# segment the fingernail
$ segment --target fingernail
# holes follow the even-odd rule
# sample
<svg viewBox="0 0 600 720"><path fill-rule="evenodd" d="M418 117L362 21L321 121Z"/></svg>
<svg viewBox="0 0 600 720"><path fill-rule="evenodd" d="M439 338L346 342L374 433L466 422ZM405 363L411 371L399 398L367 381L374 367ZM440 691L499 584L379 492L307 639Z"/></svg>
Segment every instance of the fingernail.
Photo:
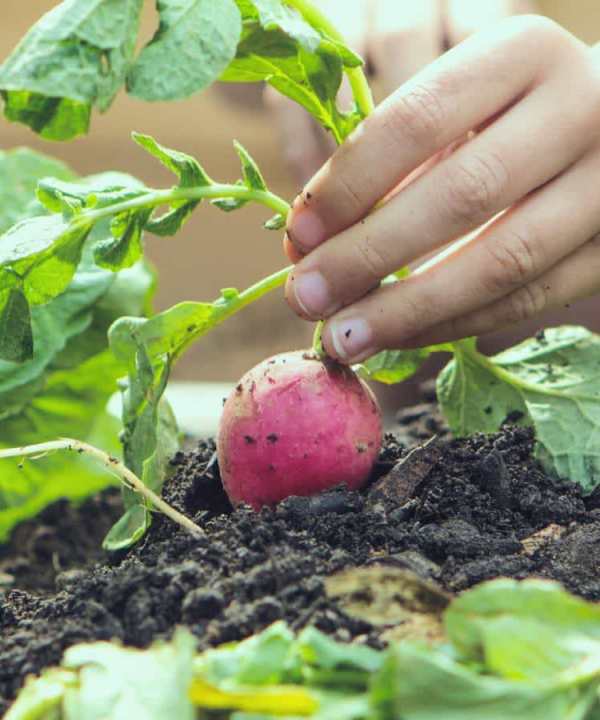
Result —
<svg viewBox="0 0 600 720"><path fill-rule="evenodd" d="M289 238L296 247L302 252L306 253L314 249L325 240L325 228L322 222L316 213L306 208L302 208L293 214L290 226L287 230Z"/></svg>
<svg viewBox="0 0 600 720"><path fill-rule="evenodd" d="M298 304L305 314L312 318L321 318L329 314L335 310L326 280L319 271L311 271L303 274L296 275L293 280L293 288L295 297Z"/></svg>
<svg viewBox="0 0 600 720"><path fill-rule="evenodd" d="M332 321L329 327L330 336L336 356L341 360L345 362L357 362L366 358L375 353L373 338L373 332L368 322L364 318L354 318L342 319Z"/></svg>

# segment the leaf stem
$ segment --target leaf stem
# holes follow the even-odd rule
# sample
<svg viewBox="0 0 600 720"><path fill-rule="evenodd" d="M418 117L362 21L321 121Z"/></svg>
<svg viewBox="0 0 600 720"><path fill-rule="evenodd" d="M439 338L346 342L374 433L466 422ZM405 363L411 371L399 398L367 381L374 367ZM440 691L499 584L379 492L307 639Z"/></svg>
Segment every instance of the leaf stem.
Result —
<svg viewBox="0 0 600 720"><path fill-rule="evenodd" d="M287 5L297 10L310 25L337 42L345 43L345 39L323 13L309 0L285 0ZM362 68L344 68L349 80L357 107L363 118L371 114L374 109L374 103L372 93L366 76Z"/></svg>
<svg viewBox="0 0 600 720"><path fill-rule="evenodd" d="M196 536L204 536L204 531L187 517L172 507L143 483L134 473L115 457L85 442L68 438L63 438L58 440L21 447L0 450L0 459L41 455L52 452L64 450L86 455L99 462L113 474L117 476L125 485L151 502L155 507L172 520Z"/></svg>
<svg viewBox="0 0 600 720"><path fill-rule="evenodd" d="M566 396L565 392L558 389L532 383L523 380L518 376L506 370L487 356L479 352L474 344L467 339L452 343L455 355L462 354L469 357L475 363L487 370L501 381L512 386L521 391L539 395L544 395L564 399ZM597 399L592 395L587 395L579 393L569 393L568 398L575 400L588 400Z"/></svg>
<svg viewBox="0 0 600 720"><path fill-rule="evenodd" d="M251 189L241 185L214 183L210 185L186 188L173 187L165 190L151 189L137 197L101 208L84 210L74 218L76 222L94 223L105 218L124 212L170 204L179 200L193 200L229 198L238 199L259 203L286 217L291 208L290 204L280 197L269 191L262 191Z"/></svg>
<svg viewBox="0 0 600 720"><path fill-rule="evenodd" d="M232 298L221 297L213 303L214 307L219 309L219 314L211 325L211 329L270 292L285 284L287 278L293 267L288 266L258 281ZM189 334L185 341L172 356L172 361L175 362L187 349L193 342L206 333L206 328L200 324L197 331Z"/></svg>
<svg viewBox="0 0 600 720"><path fill-rule="evenodd" d="M324 320L319 320L316 325L313 336L312 347L313 351L322 359L326 357L326 353L323 345L322 338L322 332L324 325Z"/></svg>

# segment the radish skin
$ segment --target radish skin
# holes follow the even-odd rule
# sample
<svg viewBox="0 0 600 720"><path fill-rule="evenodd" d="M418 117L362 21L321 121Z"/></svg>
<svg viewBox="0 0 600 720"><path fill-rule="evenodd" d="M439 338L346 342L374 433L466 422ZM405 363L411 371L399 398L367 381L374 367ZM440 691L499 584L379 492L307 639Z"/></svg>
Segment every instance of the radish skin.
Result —
<svg viewBox="0 0 600 720"><path fill-rule="evenodd" d="M248 372L225 402L217 440L217 452L223 485L233 505L245 503L257 509L265 505L271 506L291 495L309 496L343 483L351 490L359 489L368 479L381 447L382 435L381 412L371 390L351 369L329 360L323 361L311 352L297 351L275 356L264 361Z"/></svg>

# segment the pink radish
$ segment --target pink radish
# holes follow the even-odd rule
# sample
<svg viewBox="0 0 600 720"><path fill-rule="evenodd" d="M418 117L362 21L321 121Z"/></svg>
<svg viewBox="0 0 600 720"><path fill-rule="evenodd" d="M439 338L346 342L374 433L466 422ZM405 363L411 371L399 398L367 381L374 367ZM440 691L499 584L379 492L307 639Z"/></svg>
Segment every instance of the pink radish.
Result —
<svg viewBox="0 0 600 720"><path fill-rule="evenodd" d="M291 495L311 495L343 483L350 489L358 489L366 482L379 453L382 437L381 412L370 389L353 371L332 361L323 361L311 352L296 351L275 356L262 362L247 373L225 403L217 441L217 450L223 486L233 504L246 503L256 509L264 505L272 505Z"/></svg>

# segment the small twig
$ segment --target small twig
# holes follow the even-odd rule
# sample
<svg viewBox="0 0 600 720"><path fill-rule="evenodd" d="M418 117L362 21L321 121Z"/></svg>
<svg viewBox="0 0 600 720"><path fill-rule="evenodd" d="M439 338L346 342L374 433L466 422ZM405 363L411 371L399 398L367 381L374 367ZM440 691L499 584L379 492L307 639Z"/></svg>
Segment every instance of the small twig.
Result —
<svg viewBox="0 0 600 720"><path fill-rule="evenodd" d="M85 442L73 439L64 438L54 441L15 448L0 450L0 459L31 456L62 450L72 451L89 456L98 461L106 468L115 475L128 487L148 500L165 515L178 524L197 536L204 536L204 531L191 520L181 513L173 508L147 486L117 458Z"/></svg>

